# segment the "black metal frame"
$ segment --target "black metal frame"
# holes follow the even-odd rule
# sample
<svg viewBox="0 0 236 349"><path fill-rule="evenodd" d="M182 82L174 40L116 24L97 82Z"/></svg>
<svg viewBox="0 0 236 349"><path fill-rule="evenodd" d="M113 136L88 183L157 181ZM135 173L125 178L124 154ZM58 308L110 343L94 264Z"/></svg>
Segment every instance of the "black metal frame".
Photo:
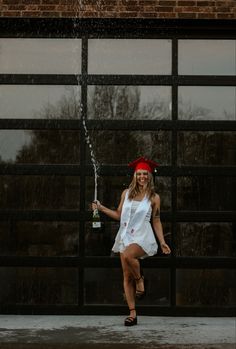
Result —
<svg viewBox="0 0 236 349"><path fill-rule="evenodd" d="M236 166L221 166L212 168L205 166L194 167L189 166L177 167L177 131L182 130L212 130L229 131L236 130L236 121L188 121L178 120L178 86L236 86L236 76L178 76L178 39L184 38L195 39L206 38L215 39L235 39L236 20L176 20L116 19L38 19L6 18L0 20L0 36L5 38L9 37L52 38L71 38L80 37L82 41L82 57L81 72L80 76L70 75L44 75L4 74L0 75L0 84L25 84L76 85L79 80L81 87L81 99L84 107L83 112L86 119L87 93L87 85L167 85L172 87L172 120L150 121L99 121L87 120L87 129L118 130L153 130L160 129L172 131L172 165L161 167L159 171L160 175L167 175L172 177L172 212L162 212L162 220L171 222L173 246L175 246L176 222L196 222L206 221L219 222L236 221L235 212L177 212L176 202L177 194L177 177L182 175L213 176L236 176ZM83 304L84 294L83 278L84 267L121 267L118 259L107 257L84 257L84 222L90 219L90 213L85 210L85 190L81 190L80 197L80 211L32 211L0 210L0 220L35 220L50 221L54 220L73 221L78 221L80 225L79 257L32 257L0 256L0 267L27 266L50 267L74 267L78 268L80 282L78 286L79 296L77 305L70 306L64 305L45 306L31 305L0 306L0 313L77 314L101 313L105 314L124 313L127 307L122 306L91 306ZM168 38L172 40L172 76L158 76L88 75L87 64L88 38L108 38ZM80 175L81 188L85 188L86 176L93 174L92 167L87 165L85 161L85 139L81 120L62 120L0 119L0 129L53 129L76 130L80 131L80 165L0 165L0 175L37 175ZM176 268L218 268L233 269L235 264L235 258L191 258L175 257L175 248L170 258L158 257L144 260L144 267L157 268L169 268L171 272L170 306L165 307L151 306L140 307L140 311L144 314L155 315L183 315L232 316L235 311L235 307L222 307L218 308L204 307L176 307L175 295L176 291L175 286ZM127 173L125 166L107 166L102 166L101 175L123 175Z"/></svg>

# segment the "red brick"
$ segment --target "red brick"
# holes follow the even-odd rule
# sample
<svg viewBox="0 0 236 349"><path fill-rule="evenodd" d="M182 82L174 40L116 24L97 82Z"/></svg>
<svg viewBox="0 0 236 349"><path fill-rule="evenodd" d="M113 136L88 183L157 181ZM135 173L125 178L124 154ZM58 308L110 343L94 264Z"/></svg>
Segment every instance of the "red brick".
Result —
<svg viewBox="0 0 236 349"><path fill-rule="evenodd" d="M2 0L2 4L11 4L16 5L16 0ZM20 5L20 2L19 3Z"/></svg>
<svg viewBox="0 0 236 349"><path fill-rule="evenodd" d="M177 12L181 13L182 11L182 13L187 12L185 13L189 12L192 12L193 14L196 10L197 13L199 10L199 8L195 7L177 7L176 9L175 7L175 12Z"/></svg>
<svg viewBox="0 0 236 349"><path fill-rule="evenodd" d="M168 12L173 12L174 11L174 7L166 7L162 6L158 6L157 5L156 10L160 12L165 12L163 13Z"/></svg>
<svg viewBox="0 0 236 349"><path fill-rule="evenodd" d="M178 16L178 18L195 19L197 17L196 13L179 13Z"/></svg>
<svg viewBox="0 0 236 349"><path fill-rule="evenodd" d="M197 6L214 6L215 5L215 1L197 1Z"/></svg>
<svg viewBox="0 0 236 349"><path fill-rule="evenodd" d="M40 5L39 7L38 5L38 10L43 12L46 11L55 11L56 9L56 5Z"/></svg>
<svg viewBox="0 0 236 349"><path fill-rule="evenodd" d="M138 6L124 6L124 12L129 12L138 11L136 12L140 11L140 7Z"/></svg>
<svg viewBox="0 0 236 349"><path fill-rule="evenodd" d="M19 11L3 11L2 14L3 17L19 17L21 16L21 12Z"/></svg>
<svg viewBox="0 0 236 349"><path fill-rule="evenodd" d="M80 13L80 17L89 18L97 18L98 16L98 12L91 12L85 11L81 11Z"/></svg>
<svg viewBox="0 0 236 349"><path fill-rule="evenodd" d="M178 6L195 6L196 5L196 1L178 1Z"/></svg>
<svg viewBox="0 0 236 349"><path fill-rule="evenodd" d="M153 6L158 5L159 2L154 0L140 0L139 3L140 6Z"/></svg>
<svg viewBox="0 0 236 349"><path fill-rule="evenodd" d="M21 11L25 9L25 5L8 5L10 6L5 6L5 9L8 9L10 11Z"/></svg>
<svg viewBox="0 0 236 349"><path fill-rule="evenodd" d="M60 0L41 0L41 4L43 4L47 5L51 4L55 5L60 4Z"/></svg>
<svg viewBox="0 0 236 349"><path fill-rule="evenodd" d="M178 15L175 13L158 13L158 17L161 18L174 18Z"/></svg>
<svg viewBox="0 0 236 349"><path fill-rule="evenodd" d="M58 17L61 15L57 12L53 11L43 11L42 13L41 11L41 16L44 17Z"/></svg>
<svg viewBox="0 0 236 349"><path fill-rule="evenodd" d="M160 17L160 14L157 12L145 12L141 14L142 17L147 18L155 18Z"/></svg>
<svg viewBox="0 0 236 349"><path fill-rule="evenodd" d="M22 14L23 17L33 17L31 18L35 17L39 17L41 16L41 12L39 11L23 11Z"/></svg>
<svg viewBox="0 0 236 349"><path fill-rule="evenodd" d="M26 5L24 10L29 11L37 11L38 9L38 5Z"/></svg>
<svg viewBox="0 0 236 349"><path fill-rule="evenodd" d="M103 11L101 15L100 13L100 17L107 18L116 18L117 16L117 12L113 11L114 12L110 11L104 11L104 13Z"/></svg>
<svg viewBox="0 0 236 349"><path fill-rule="evenodd" d="M230 7L215 7L215 11L220 13L223 12L230 12L231 11Z"/></svg>
<svg viewBox="0 0 236 349"><path fill-rule="evenodd" d="M122 18L134 18L138 17L138 12L119 12L119 17Z"/></svg>
<svg viewBox="0 0 236 349"><path fill-rule="evenodd" d="M208 13L199 13L197 16L197 18L202 19L215 19L216 17L216 13L210 13L212 14Z"/></svg>
<svg viewBox="0 0 236 349"><path fill-rule="evenodd" d="M218 13L217 16L218 19L230 19L235 18L235 15L232 13Z"/></svg>
<svg viewBox="0 0 236 349"><path fill-rule="evenodd" d="M21 0L22 4L30 4L35 5L40 4L40 0Z"/></svg>
<svg viewBox="0 0 236 349"><path fill-rule="evenodd" d="M121 1L117 2L117 5L131 6L135 6L139 5L139 1L137 0L127 0L129 1L125 0L119 0Z"/></svg>
<svg viewBox="0 0 236 349"><path fill-rule="evenodd" d="M176 1L167 1L169 0L165 1L161 0L159 2L159 6L174 6L172 7L176 6Z"/></svg>

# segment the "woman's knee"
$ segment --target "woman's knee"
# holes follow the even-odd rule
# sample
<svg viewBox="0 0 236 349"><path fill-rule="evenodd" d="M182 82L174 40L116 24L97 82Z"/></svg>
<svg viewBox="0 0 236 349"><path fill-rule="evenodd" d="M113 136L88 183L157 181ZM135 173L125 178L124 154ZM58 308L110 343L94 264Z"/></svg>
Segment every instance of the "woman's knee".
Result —
<svg viewBox="0 0 236 349"><path fill-rule="evenodd" d="M123 257L126 264L127 262L128 266L130 263L134 258L128 251L124 251L123 253Z"/></svg>

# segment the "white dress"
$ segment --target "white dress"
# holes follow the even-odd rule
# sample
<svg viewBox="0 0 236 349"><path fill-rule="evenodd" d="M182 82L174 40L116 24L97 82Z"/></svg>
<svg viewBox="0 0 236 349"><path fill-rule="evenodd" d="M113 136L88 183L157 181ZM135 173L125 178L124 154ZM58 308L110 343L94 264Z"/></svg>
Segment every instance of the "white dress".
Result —
<svg viewBox="0 0 236 349"><path fill-rule="evenodd" d="M146 197L142 201L128 200L128 193L127 191L123 206L121 216L121 224L118 232L115 239L115 242L111 250L116 253L120 252L122 253L128 245L135 243L137 244L144 250L145 254L142 258L155 255L157 252L158 246L150 222L152 210L151 206L151 202Z"/></svg>

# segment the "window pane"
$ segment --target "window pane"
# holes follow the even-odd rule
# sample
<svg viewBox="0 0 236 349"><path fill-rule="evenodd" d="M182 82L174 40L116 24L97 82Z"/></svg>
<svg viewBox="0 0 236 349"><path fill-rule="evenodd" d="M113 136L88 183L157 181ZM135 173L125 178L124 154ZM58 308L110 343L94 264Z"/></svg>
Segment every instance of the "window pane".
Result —
<svg viewBox="0 0 236 349"><path fill-rule="evenodd" d="M102 222L102 229L96 229L92 228L92 222L87 222L85 228L85 256L108 256L112 255L111 249L114 243L116 235L118 231L119 227L119 222L115 222L111 221L112 222ZM103 215L100 213L101 220L103 219ZM92 217L92 211L91 213L91 219Z"/></svg>
<svg viewBox="0 0 236 349"><path fill-rule="evenodd" d="M78 254L79 224L78 222L37 222L26 221L24 222L17 222L13 224L10 222L0 222L0 255L6 255L41 256L74 256Z"/></svg>
<svg viewBox="0 0 236 349"><path fill-rule="evenodd" d="M153 75L158 74L171 74L171 40L136 39L88 39L88 70L89 74L149 74Z"/></svg>
<svg viewBox="0 0 236 349"><path fill-rule="evenodd" d="M227 306L236 305L236 294L235 277L236 275L235 270L229 270L221 269L211 270L207 269L197 270L183 270L179 269L181 270L177 270L176 281L177 285L176 304L180 306Z"/></svg>
<svg viewBox="0 0 236 349"><path fill-rule="evenodd" d="M123 298L122 275L121 269L113 268L106 269L104 268L86 268L84 273L85 291L85 298L84 300L85 304L124 304Z"/></svg>
<svg viewBox="0 0 236 349"><path fill-rule="evenodd" d="M119 86L110 85L106 86L88 86L88 117L92 119L119 119L132 120L141 119L145 120L156 119L171 119L171 86Z"/></svg>
<svg viewBox="0 0 236 349"><path fill-rule="evenodd" d="M128 176L124 177L110 176L100 176L98 179L98 199L106 206L113 209L117 208L120 201L122 191L127 188L132 179ZM171 206L171 181L169 177L157 177L155 181L156 183L156 191L160 195L161 199L161 210L170 210ZM86 184L86 207L89 209L93 200L94 196L94 179L91 177L87 177Z"/></svg>
<svg viewBox="0 0 236 349"><path fill-rule="evenodd" d="M103 222L103 214L100 214L102 225L101 229L92 229L92 222L87 222L85 230L86 230L85 235L85 256L110 256L114 254L111 250L113 245L115 241L115 238L119 228L119 222ZM168 244L171 243L171 225L168 223L163 223L163 228L165 239ZM158 253L160 256L160 249ZM92 212L91 215L92 217Z"/></svg>
<svg viewBox="0 0 236 349"><path fill-rule="evenodd" d="M188 131L184 132L178 132L178 165L213 165L232 166L236 165L236 132L226 132L210 131L206 132L202 131L198 132L192 131Z"/></svg>
<svg viewBox="0 0 236 349"><path fill-rule="evenodd" d="M35 39L21 38L8 38L6 39L0 39L0 73L11 74L80 74L81 70L81 39L43 39L39 38Z"/></svg>
<svg viewBox="0 0 236 349"><path fill-rule="evenodd" d="M78 119L80 116L80 86L67 86L45 85L0 85L0 118L45 119Z"/></svg>
<svg viewBox="0 0 236 349"><path fill-rule="evenodd" d="M168 165L171 161L171 132L167 131L99 131L91 130L90 133L91 141L94 151L96 159L99 164L126 164L132 160L137 158L138 154L157 161L162 165ZM89 148L87 148L87 161L90 162L90 155Z"/></svg>
<svg viewBox="0 0 236 349"><path fill-rule="evenodd" d="M123 305L124 303L123 289L122 272L120 269L111 268L107 269L103 268L85 268L85 304L119 304ZM147 297L142 302L142 304L149 305L169 305L169 269L145 269L144 271L145 275L150 282L149 285Z"/></svg>
<svg viewBox="0 0 236 349"><path fill-rule="evenodd" d="M1 282L4 286L4 289L0 287L0 303L5 305L26 304L32 305L37 304L76 304L78 295L77 284L78 286L78 274L76 268L55 268L21 267L0 267L0 276Z"/></svg>
<svg viewBox="0 0 236 349"><path fill-rule="evenodd" d="M231 223L215 223L181 223L177 224L176 252L177 256L223 256L230 257L236 255L236 246L235 229L235 225Z"/></svg>
<svg viewBox="0 0 236 349"><path fill-rule="evenodd" d="M80 181L79 177L63 176L28 176L12 176L0 176L0 209L18 209L22 210L27 209L78 209L79 205Z"/></svg>
<svg viewBox="0 0 236 349"><path fill-rule="evenodd" d="M213 210L220 211L224 210L228 211L235 210L236 204L235 198L236 186L236 177L213 177L201 176L199 177L182 177L178 178L177 183L177 192L178 198L177 203L178 209L185 210Z"/></svg>
<svg viewBox="0 0 236 349"><path fill-rule="evenodd" d="M236 75L236 58L235 54L236 50L236 40L179 40L179 46L178 50L179 58L179 74L186 75Z"/></svg>
<svg viewBox="0 0 236 349"><path fill-rule="evenodd" d="M219 86L215 87L203 86L188 86L184 87L179 87L179 95L178 99L179 107L179 119L186 120L236 120L236 88L232 87L225 87Z"/></svg>
<svg viewBox="0 0 236 349"><path fill-rule="evenodd" d="M79 131L55 130L48 130L44 131L40 130L0 130L0 162L9 163L25 163L56 164L78 164L80 156L79 147L80 135Z"/></svg>

